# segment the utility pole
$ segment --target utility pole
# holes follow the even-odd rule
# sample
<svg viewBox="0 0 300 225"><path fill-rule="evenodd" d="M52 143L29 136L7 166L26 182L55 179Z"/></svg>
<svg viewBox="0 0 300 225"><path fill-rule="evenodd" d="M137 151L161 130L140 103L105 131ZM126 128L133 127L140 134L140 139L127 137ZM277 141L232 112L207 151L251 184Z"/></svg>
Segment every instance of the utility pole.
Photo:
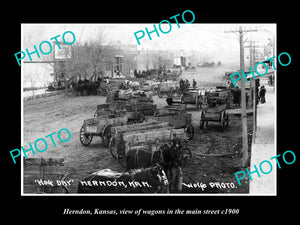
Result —
<svg viewBox="0 0 300 225"><path fill-rule="evenodd" d="M254 83L253 84L253 101L252 99L253 105L253 137L252 135L253 140L255 140L257 127L257 94L256 85L257 81L254 79L252 79L250 84ZM257 41L252 41L252 39L250 40L250 44L249 46L245 46L246 48L249 47L250 53L250 65L254 70L256 62L255 51L255 47L259 47L261 46L256 46L255 43Z"/></svg>
<svg viewBox="0 0 300 225"><path fill-rule="evenodd" d="M242 128L242 141L243 161L243 166L246 167L248 163L249 159L248 148L248 139L247 122L246 101L246 100L245 80L241 78L241 108ZM242 71L244 71L244 43L243 39L244 35L248 32L253 32L258 30L256 29L254 30L250 29L244 29L244 31L240 25L239 30L231 31L225 31L225 33L233 33L238 34L239 38L240 48L240 73L242 76Z"/></svg>
<svg viewBox="0 0 300 225"><path fill-rule="evenodd" d="M257 98L258 92L257 94L256 83L259 81L253 79L254 86L253 95L253 137L252 135L253 140L255 140L257 128ZM252 55L252 64L249 65L253 68L255 68L256 62L256 48L260 48L265 46L257 45L255 45L255 42L257 41L252 41L251 39L250 44L250 46L244 46L250 48L250 55Z"/></svg>
<svg viewBox="0 0 300 225"><path fill-rule="evenodd" d="M147 60L146 69L148 70L149 65L148 62L148 47L147 50Z"/></svg>

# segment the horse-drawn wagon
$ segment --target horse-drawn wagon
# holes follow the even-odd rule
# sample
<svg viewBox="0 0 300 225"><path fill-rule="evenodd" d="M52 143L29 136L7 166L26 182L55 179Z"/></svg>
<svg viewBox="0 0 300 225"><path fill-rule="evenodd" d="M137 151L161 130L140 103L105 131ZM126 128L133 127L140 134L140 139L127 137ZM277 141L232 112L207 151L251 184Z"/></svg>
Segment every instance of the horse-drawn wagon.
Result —
<svg viewBox="0 0 300 225"><path fill-rule="evenodd" d="M107 115L112 113L111 107L110 104L106 103L105 104L101 104L97 105L97 108L94 114L94 118L95 117L102 115Z"/></svg>
<svg viewBox="0 0 300 225"><path fill-rule="evenodd" d="M174 96L172 99L171 103L178 103L188 105L186 104L191 104L196 106L196 108L201 108L203 104L206 104L206 99L207 99L205 95L201 95L203 91L198 88L189 88L189 89L185 91L178 97L179 96Z"/></svg>
<svg viewBox="0 0 300 225"><path fill-rule="evenodd" d="M117 159L122 166L126 166L127 169L145 168L157 164L162 165L166 171L171 184L174 189L180 189L182 176L181 168L183 160L191 156L191 152L187 145L187 139L185 129L176 129L167 122L160 122L149 120L146 122L122 126L113 127L111 130L112 137L110 141L109 148L113 157Z"/></svg>
<svg viewBox="0 0 300 225"><path fill-rule="evenodd" d="M153 101L152 96L147 96L145 92L143 91L138 91L126 90L120 89L122 90L116 90L107 92L106 103L115 103L126 102L130 104L139 103L153 103Z"/></svg>
<svg viewBox="0 0 300 225"><path fill-rule="evenodd" d="M204 124L206 121L206 126L208 125L208 121L216 122L220 122L223 129L224 128L229 126L229 117L227 112L226 111L226 105L224 104L213 107L207 107L207 108L200 111L200 129L202 129L204 128Z"/></svg>
<svg viewBox="0 0 300 225"><path fill-rule="evenodd" d="M152 116L146 116L145 120L154 120L160 122L166 122L172 126L176 129L183 128L187 136L188 140L192 139L194 135L194 128L192 124L191 123L192 119L192 115L186 112L185 108L180 107L176 107L168 106L156 110L155 114Z"/></svg>
<svg viewBox="0 0 300 225"><path fill-rule="evenodd" d="M217 92L213 92L209 93L208 98L208 106L202 110L200 112L200 129L204 129L204 124L206 121L206 126L208 125L208 121L216 122L220 122L222 127L223 128L228 127L229 123L229 117L227 112L226 111L226 101L227 97L226 92L222 91L215 91Z"/></svg>
<svg viewBox="0 0 300 225"><path fill-rule="evenodd" d="M158 85L157 92L158 95L161 99L165 94L168 97L172 97L178 90L179 89L179 85L178 82L174 81L165 81L167 82L162 82Z"/></svg>
<svg viewBox="0 0 300 225"><path fill-rule="evenodd" d="M111 153L114 158L118 159L119 163L124 166L127 164L125 158L128 152L134 150L144 150L152 153L160 150L161 146L174 140L180 140L184 143L187 138L184 129L176 129L167 122L159 122L150 120L145 122L137 124L133 124L125 126L119 126L113 127L111 131L112 137L110 141L109 148ZM192 154L189 149L184 148L183 151L188 152L188 154Z"/></svg>
<svg viewBox="0 0 300 225"><path fill-rule="evenodd" d="M145 116L148 116L153 115L156 110L157 106L151 103L130 103L123 101L117 103L103 104L97 105L97 108L95 114L94 112L94 117L97 117L102 115L113 114L118 115L116 116L122 115L126 115L128 118L128 123L137 123L142 122L145 118Z"/></svg>
<svg viewBox="0 0 300 225"><path fill-rule="evenodd" d="M99 117L96 117L84 120L83 124L80 130L80 141L82 145L87 146L91 143L94 136L100 136L104 145L108 148L110 137L111 139L111 129L113 126L126 125L128 121L128 117L126 116L117 116L113 114L109 114L111 115L103 115Z"/></svg>

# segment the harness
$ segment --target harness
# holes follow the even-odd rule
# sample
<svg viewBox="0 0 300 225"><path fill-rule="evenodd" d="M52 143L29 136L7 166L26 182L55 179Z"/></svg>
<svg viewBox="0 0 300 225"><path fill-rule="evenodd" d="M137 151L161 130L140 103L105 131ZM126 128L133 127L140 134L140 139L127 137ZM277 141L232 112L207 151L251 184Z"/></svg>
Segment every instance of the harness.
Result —
<svg viewBox="0 0 300 225"><path fill-rule="evenodd" d="M161 163L165 163L165 160L161 149L158 150L158 151L160 154L160 158L161 160L155 163L157 164ZM152 151L151 154L151 165L155 164L154 160L154 156L157 151Z"/></svg>
<svg viewBox="0 0 300 225"><path fill-rule="evenodd" d="M163 193L166 189L168 194L168 185L169 183L166 176L166 180L162 178L163 179L158 179L161 181L159 182L155 181L157 180L152 180L152 182L154 182L157 187L156 191L153 193ZM139 172L136 171L132 173L129 173L130 176L132 181L136 181L135 177ZM145 168L147 169L144 169L147 175L148 176L149 176L149 172L151 169L149 168ZM162 185L163 188L160 190L159 190ZM165 180L168 183L166 184L165 185ZM158 177L160 177L159 174Z"/></svg>
<svg viewBox="0 0 300 225"><path fill-rule="evenodd" d="M172 164L178 169L180 167L176 162L174 157L171 153L170 155L171 159L169 162L165 162L165 159L163 155L163 151L162 148L159 148L159 150L151 152L151 165L160 164L165 164L166 166L170 166ZM139 151L142 149L137 149L134 158L134 165L138 166L139 158ZM174 181L176 177L177 176L172 176L172 178L169 182L168 180L168 185L163 185L164 187L161 192L162 192L166 189L169 188L169 184L172 184ZM160 158L161 160L157 162L154 161L154 155L157 153L155 152L159 152L160 154ZM157 193L159 193L158 192L154 192ZM158 191L158 189L156 190Z"/></svg>

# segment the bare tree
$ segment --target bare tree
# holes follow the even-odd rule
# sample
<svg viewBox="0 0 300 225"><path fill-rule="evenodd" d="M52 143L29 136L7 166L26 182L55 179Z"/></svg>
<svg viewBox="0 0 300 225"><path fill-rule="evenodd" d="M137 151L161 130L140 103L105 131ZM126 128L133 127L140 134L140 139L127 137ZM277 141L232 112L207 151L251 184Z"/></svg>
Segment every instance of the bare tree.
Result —
<svg viewBox="0 0 300 225"><path fill-rule="evenodd" d="M154 53L151 57L152 64L154 69L158 69L160 64L160 56L159 55Z"/></svg>
<svg viewBox="0 0 300 225"><path fill-rule="evenodd" d="M78 46L75 45L72 52L72 58L69 62L70 70L74 74L80 74L81 77L90 78L96 79L96 78L100 71L105 71L106 64L109 62L111 63L114 58L114 55L118 53L118 49L114 46L104 45L105 39L105 34L101 28L96 28L93 32L94 35L84 45Z"/></svg>
<svg viewBox="0 0 300 225"><path fill-rule="evenodd" d="M36 75L37 74L35 74L31 72L26 74L25 75L23 79L24 84L25 83L29 83L30 85L30 89L32 90L33 96L33 101L35 98L35 94L34 92L36 83L38 79Z"/></svg>

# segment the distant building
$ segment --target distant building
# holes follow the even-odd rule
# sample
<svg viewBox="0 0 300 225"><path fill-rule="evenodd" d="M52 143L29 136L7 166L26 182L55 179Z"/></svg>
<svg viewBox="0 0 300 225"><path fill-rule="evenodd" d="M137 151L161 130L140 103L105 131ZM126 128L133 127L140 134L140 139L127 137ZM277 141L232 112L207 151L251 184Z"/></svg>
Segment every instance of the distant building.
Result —
<svg viewBox="0 0 300 225"><path fill-rule="evenodd" d="M25 75L24 83L24 87L35 87L46 86L52 83L58 84L64 82L64 80L73 77L78 80L86 78L91 79L97 79L97 77L110 77L112 78L125 76L130 77L134 76L134 71L140 72L150 70L157 70L160 68L171 69L174 65L183 67L188 66L195 66L200 53L196 51L170 50L150 50L146 49L138 50L136 45L97 45L97 43L80 45L66 45L60 42L61 49L58 49L56 43L53 42L54 49L53 53L46 55L41 55L41 58L35 57L33 62L25 61L23 71Z"/></svg>
<svg viewBox="0 0 300 225"><path fill-rule="evenodd" d="M178 56L180 57L174 57L174 65L179 66L185 67L186 65L186 58L182 56Z"/></svg>

